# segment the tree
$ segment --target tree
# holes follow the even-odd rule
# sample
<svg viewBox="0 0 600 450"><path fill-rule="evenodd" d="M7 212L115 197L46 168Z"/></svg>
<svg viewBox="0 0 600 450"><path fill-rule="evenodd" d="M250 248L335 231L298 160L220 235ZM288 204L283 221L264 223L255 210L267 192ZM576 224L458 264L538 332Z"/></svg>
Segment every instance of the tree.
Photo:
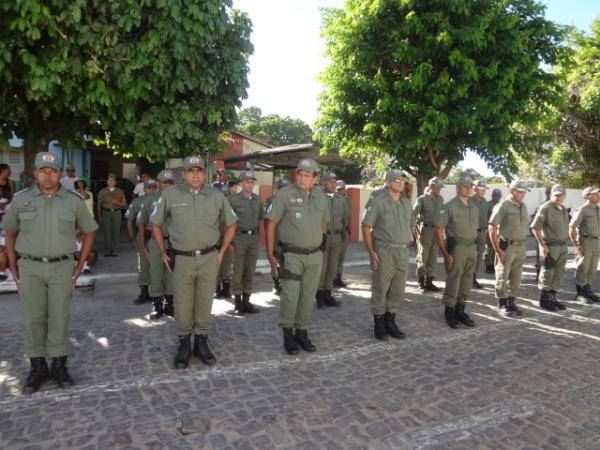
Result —
<svg viewBox="0 0 600 450"><path fill-rule="evenodd" d="M420 192L428 178L435 175L446 177L469 149L481 156L492 168L503 173L515 170L514 156L509 147L516 139L511 126L516 122L526 123L535 120L536 108L525 108L528 104L539 105L552 99L557 76L544 70L542 64L553 64L561 54L564 29L544 19L544 7L533 0L404 0L346 0L344 9L324 9L322 34L326 41L326 53L332 62L321 75L325 89L320 98L320 116L316 124L316 136L326 151L340 150L341 154L368 157L387 155L416 178Z"/></svg>
<svg viewBox="0 0 600 450"><path fill-rule="evenodd" d="M45 147L51 139L59 139L63 145L84 146L84 135L101 140L120 152L133 152L158 160L218 147L218 134L230 127L235 118L235 108L246 94L251 25L247 16L231 8L231 0L157 0L135 1L107 0L56 0L49 2L38 0L1 0L0 7L0 127L4 137L14 132L25 140L25 160L27 169L31 168L34 153Z"/></svg>
<svg viewBox="0 0 600 450"><path fill-rule="evenodd" d="M274 114L263 116L260 108L254 107L250 107L241 110L238 114L238 122L237 129L252 135L266 140L272 144L277 146L281 146L295 144L304 144L312 142L312 129L308 124L299 119L293 119L288 116L284 117Z"/></svg>

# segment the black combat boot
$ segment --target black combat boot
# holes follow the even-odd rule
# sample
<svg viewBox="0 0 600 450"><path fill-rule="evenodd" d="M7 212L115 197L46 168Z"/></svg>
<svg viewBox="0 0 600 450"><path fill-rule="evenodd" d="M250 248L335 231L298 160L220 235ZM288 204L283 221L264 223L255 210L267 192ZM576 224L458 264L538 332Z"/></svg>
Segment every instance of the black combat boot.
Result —
<svg viewBox="0 0 600 450"><path fill-rule="evenodd" d="M217 283L214 296L216 297L214 298L221 298L222 296L222 284L221 282L217 282Z"/></svg>
<svg viewBox="0 0 600 450"><path fill-rule="evenodd" d="M374 334L376 339L384 341L388 341L388 335L386 329L386 324L384 315L374 315Z"/></svg>
<svg viewBox="0 0 600 450"><path fill-rule="evenodd" d="M387 334L392 337L398 339L402 339L406 337L406 334L399 329L396 324L395 319L396 313L386 312L384 315L385 329Z"/></svg>
<svg viewBox="0 0 600 450"><path fill-rule="evenodd" d="M505 316L511 317L513 314L511 310L509 309L508 304L508 299L506 298L502 298L498 300L498 304L499 312Z"/></svg>
<svg viewBox="0 0 600 450"><path fill-rule="evenodd" d="M176 354L174 360L174 367L177 369L184 369L188 367L189 361L191 354L190 339L190 335L184 336L178 336L179 342Z"/></svg>
<svg viewBox="0 0 600 450"><path fill-rule="evenodd" d="M432 292L439 292L440 288L433 284L434 277L432 276L425 276L424 290Z"/></svg>
<svg viewBox="0 0 600 450"><path fill-rule="evenodd" d="M567 308L564 304L560 303L556 298L556 292L555 290L551 290L550 293L551 300L555 305L558 310L566 310Z"/></svg>
<svg viewBox="0 0 600 450"><path fill-rule="evenodd" d="M284 348L287 353L291 355L295 355L299 353L299 348L294 337L294 333L292 328L283 328L283 334Z"/></svg>
<svg viewBox="0 0 600 450"><path fill-rule="evenodd" d="M586 284L583 288L583 294L590 304L591 303L595 303L600 301L600 298L592 291L591 286L590 284Z"/></svg>
<svg viewBox="0 0 600 450"><path fill-rule="evenodd" d="M250 302L250 294L242 294L242 303L244 310L245 313L255 314L259 312L259 309L254 305Z"/></svg>
<svg viewBox="0 0 600 450"><path fill-rule="evenodd" d="M174 317L175 313L174 309L173 296L174 295L164 295L165 302L164 303L164 314L171 317Z"/></svg>
<svg viewBox="0 0 600 450"><path fill-rule="evenodd" d="M242 298L241 294L235 294L234 297L235 305L233 310L239 314L244 314L244 308L242 302Z"/></svg>
<svg viewBox="0 0 600 450"><path fill-rule="evenodd" d="M548 291L542 290L539 303L540 308L542 308L551 311L555 311L557 308L553 301L552 300L551 296L550 291Z"/></svg>
<svg viewBox="0 0 600 450"><path fill-rule="evenodd" d="M295 334L295 341L304 351L309 352L315 352L316 350L315 346L312 343L308 337L307 330L296 329Z"/></svg>
<svg viewBox="0 0 600 450"><path fill-rule="evenodd" d="M315 295L316 303L317 308L320 309L324 307L326 303L325 295L325 291L323 290L318 290Z"/></svg>
<svg viewBox="0 0 600 450"><path fill-rule="evenodd" d="M153 306L153 310L151 314L150 315L150 319L153 320L157 320L163 316L164 314L164 307L163 305L164 301L163 297L154 297L152 298Z"/></svg>
<svg viewBox="0 0 600 450"><path fill-rule="evenodd" d="M34 358L30 358L30 372L26 381L22 389L22 394L32 394L38 391L42 385L47 379L49 375L49 372L45 357L36 357Z"/></svg>
<svg viewBox="0 0 600 450"><path fill-rule="evenodd" d="M341 302L336 300L332 295L331 291L330 289L326 289L325 291L324 289L324 297L325 305L331 307L337 307L341 306Z"/></svg>
<svg viewBox="0 0 600 450"><path fill-rule="evenodd" d="M66 367L67 356L61 356L59 357L53 357L50 370L50 377L54 379L59 388L68 388L73 386L74 382L68 372L67 365Z"/></svg>
<svg viewBox="0 0 600 450"><path fill-rule="evenodd" d="M223 280L222 283L221 298L229 299L231 298L230 287L230 280Z"/></svg>
<svg viewBox="0 0 600 450"><path fill-rule="evenodd" d="M485 270L487 274L493 274L495 273L495 269L494 265L486 265L486 269Z"/></svg>
<svg viewBox="0 0 600 450"><path fill-rule="evenodd" d="M517 316L519 317L523 315L522 311L516 306L515 301L515 297L509 297L507 301L507 306L510 312L512 312L512 315Z"/></svg>
<svg viewBox="0 0 600 450"><path fill-rule="evenodd" d="M140 293L137 299L135 301L134 299L134 304L142 304L151 301L150 298L148 290L148 286L140 285Z"/></svg>
<svg viewBox="0 0 600 450"><path fill-rule="evenodd" d="M196 335L194 338L194 345L193 352L194 356L198 357L204 364L209 365L213 365L216 363L216 359L210 349L208 345L207 339L207 335Z"/></svg>
<svg viewBox="0 0 600 450"><path fill-rule="evenodd" d="M347 283L342 280L341 275L342 274L338 274L334 280L333 283L334 286L339 288L343 288L347 287Z"/></svg>
<svg viewBox="0 0 600 450"><path fill-rule="evenodd" d="M584 286L583 286L576 284L576 300L585 302L586 303L590 303L586 296L584 292Z"/></svg>
<svg viewBox="0 0 600 450"><path fill-rule="evenodd" d="M473 327L475 325L474 321L470 319L470 318L467 313L466 315L465 308L466 304L457 304L455 308L456 313L456 317L458 321L469 327Z"/></svg>
<svg viewBox="0 0 600 450"><path fill-rule="evenodd" d="M423 275L419 276L418 277L418 286L423 290L427 289L426 288L425 281L425 276L421 276Z"/></svg>
<svg viewBox="0 0 600 450"><path fill-rule="evenodd" d="M459 323L456 316L455 307L445 306L444 313L445 319L449 327L453 328L457 328L459 324Z"/></svg>
<svg viewBox="0 0 600 450"><path fill-rule="evenodd" d="M472 287L475 289L483 289L484 287L483 285L478 282L476 278L476 274L474 272L473 277Z"/></svg>

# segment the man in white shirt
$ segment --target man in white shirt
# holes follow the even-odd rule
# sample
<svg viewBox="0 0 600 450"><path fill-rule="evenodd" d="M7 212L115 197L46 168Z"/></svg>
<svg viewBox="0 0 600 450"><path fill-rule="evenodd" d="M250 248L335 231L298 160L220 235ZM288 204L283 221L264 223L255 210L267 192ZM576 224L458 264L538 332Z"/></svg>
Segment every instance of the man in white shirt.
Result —
<svg viewBox="0 0 600 450"><path fill-rule="evenodd" d="M144 183L150 179L150 178L149 174L145 173L144 172L141 176L141 181L137 184L136 185L133 192L136 198L137 197L142 197L145 195L144 188Z"/></svg>
<svg viewBox="0 0 600 450"><path fill-rule="evenodd" d="M74 183L80 179L75 174L75 168L72 164L68 164L65 169L65 175L60 179L60 183L64 189L71 190L69 191L74 191Z"/></svg>

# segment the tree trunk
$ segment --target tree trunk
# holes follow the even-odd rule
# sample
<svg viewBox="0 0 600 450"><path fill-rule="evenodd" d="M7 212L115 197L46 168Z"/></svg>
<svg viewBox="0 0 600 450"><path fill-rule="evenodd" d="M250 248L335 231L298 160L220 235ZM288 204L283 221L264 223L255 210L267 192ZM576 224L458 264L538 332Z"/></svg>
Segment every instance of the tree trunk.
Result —
<svg viewBox="0 0 600 450"><path fill-rule="evenodd" d="M49 139L45 136L34 133L30 133L24 140L24 144L23 148L24 154L24 170L20 177L24 185L28 186L29 184L28 180L32 180L34 171L35 155L39 152L48 150Z"/></svg>
<svg viewBox="0 0 600 450"><path fill-rule="evenodd" d="M417 173L416 176L417 191L417 195L419 196L423 195L425 188L427 187L429 178L427 174Z"/></svg>

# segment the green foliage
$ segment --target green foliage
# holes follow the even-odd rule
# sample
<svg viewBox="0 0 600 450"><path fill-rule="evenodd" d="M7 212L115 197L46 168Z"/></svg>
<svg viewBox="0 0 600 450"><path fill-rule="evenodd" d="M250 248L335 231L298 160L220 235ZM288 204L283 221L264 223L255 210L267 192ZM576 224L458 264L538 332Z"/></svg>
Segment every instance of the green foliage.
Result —
<svg viewBox="0 0 600 450"><path fill-rule="evenodd" d="M316 137L327 151L340 151L342 155L357 155L373 159L387 155L412 174L424 179L434 175L447 176L469 149L477 153L493 168L504 173L515 169L514 158L509 148L516 140L512 127L515 122L528 123L535 119L538 109L524 107L552 101L557 76L542 69L542 64L554 64L562 53L561 41L565 30L544 19L544 7L532 0L346 0L344 9L324 9L322 35L326 41L326 53L332 62L321 75L325 89L320 98L320 116L316 125Z"/></svg>
<svg viewBox="0 0 600 450"><path fill-rule="evenodd" d="M238 122L237 129L241 131L265 140L276 146L281 146L295 144L304 144L312 142L312 131L311 127L300 119L293 119L289 117L282 117L276 114L272 114L265 116L262 115L262 111L256 107L249 107L241 110L238 114Z"/></svg>
<svg viewBox="0 0 600 450"><path fill-rule="evenodd" d="M102 140L122 152L132 152L157 159L218 147L218 136L235 121L235 108L246 94L248 65L247 60L252 48L249 38L251 23L246 15L231 8L231 0L146 0L134 1L112 0L0 0L0 124L3 133L9 135L13 131L31 145L57 138L67 145L81 145L83 133Z"/></svg>

